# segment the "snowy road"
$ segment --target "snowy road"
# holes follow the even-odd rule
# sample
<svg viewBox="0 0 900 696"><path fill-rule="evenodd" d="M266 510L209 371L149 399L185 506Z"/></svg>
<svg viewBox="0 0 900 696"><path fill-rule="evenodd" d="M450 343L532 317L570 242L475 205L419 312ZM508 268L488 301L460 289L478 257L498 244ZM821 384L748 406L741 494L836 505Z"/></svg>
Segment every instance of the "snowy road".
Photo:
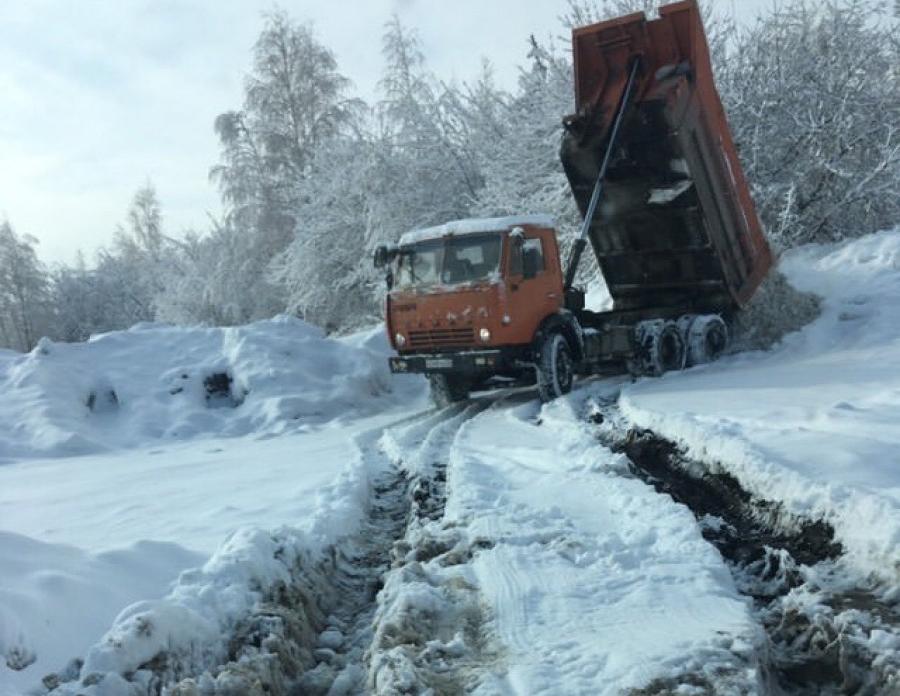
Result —
<svg viewBox="0 0 900 696"><path fill-rule="evenodd" d="M686 683L716 693L774 693L788 683L804 693L838 693L842 684L863 685L860 662L880 660L877 685L886 686L897 667L898 624L890 602L873 588L835 579L833 556L785 561L785 568L766 569L777 549L755 565L731 557L709 529L740 524L740 520L703 515L672 486L653 485L667 474L644 457L640 448L624 447L630 427L616 407L621 382L585 382L570 396L542 407L529 390L479 396L453 409L409 414L392 423L361 430L346 444L361 454L354 470L367 481L363 518L318 553L310 553L307 532L291 530L237 537L227 553L218 552L200 578L187 574L163 602L139 605L117 621L110 638L91 649L79 683L61 683L57 694L154 693L164 683L181 682L174 694L253 692L253 684L266 684L276 693L289 693L293 683L311 693L384 693L579 694L666 693ZM202 627L176 631L172 621L209 610L209 592L239 592L242 572L265 582L254 596L242 599L220 627L231 631L228 651L196 650L196 643L212 636ZM295 548L283 574L272 569L271 547ZM839 641L841 633L854 649L816 651L816 640ZM790 548L793 536L771 532L765 542ZM793 610L792 635L773 634ZM730 501L713 488L706 497L726 509ZM802 669L823 669L825 677L810 679ZM790 639L802 648L778 653ZM853 595L853 607L838 606ZM841 672L841 654L851 666ZM671 461L673 473L685 463ZM249 549L252 557L234 562Z"/></svg>
<svg viewBox="0 0 900 696"><path fill-rule="evenodd" d="M143 328L80 346L6 359L7 413L28 412L19 427L0 430L7 460L0 472L0 694L20 694L44 681L59 696L286 694L621 694L900 694L900 515L896 459L900 322L890 320L897 304L872 304L875 295L900 298L899 231L796 255L785 266L825 297L823 317L769 352L739 355L657 380L585 380L569 395L543 407L530 389L484 394L440 412L425 406L421 382L391 383L374 333L336 342L284 320L226 332L183 330L201 368L162 355L174 329ZM211 410L202 375L224 370L245 388L242 403ZM58 375L84 368L108 343L122 365L52 392ZM83 397L101 383L147 402L123 402L122 412L89 413ZM160 363L138 389L128 382L129 341ZM300 379L290 347L299 339L311 347ZM862 341L869 360L845 371ZM173 412L189 435L161 427ZM192 394L171 388L172 379L195 383ZM113 452L103 446L103 433L116 429ZM851 293L841 280L849 267L857 281Z"/></svg>

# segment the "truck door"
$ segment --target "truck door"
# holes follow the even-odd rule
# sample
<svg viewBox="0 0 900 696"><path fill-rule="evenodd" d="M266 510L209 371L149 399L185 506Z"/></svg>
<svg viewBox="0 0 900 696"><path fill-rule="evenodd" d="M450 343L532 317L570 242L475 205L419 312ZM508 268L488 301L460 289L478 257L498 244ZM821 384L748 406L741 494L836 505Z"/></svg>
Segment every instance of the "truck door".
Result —
<svg viewBox="0 0 900 696"><path fill-rule="evenodd" d="M510 241L507 274L509 324L516 333L516 342L524 343L529 342L543 318L557 311L562 305L561 281L557 264L552 263L554 249L548 248L551 242L542 235L530 230L518 235L510 235Z"/></svg>

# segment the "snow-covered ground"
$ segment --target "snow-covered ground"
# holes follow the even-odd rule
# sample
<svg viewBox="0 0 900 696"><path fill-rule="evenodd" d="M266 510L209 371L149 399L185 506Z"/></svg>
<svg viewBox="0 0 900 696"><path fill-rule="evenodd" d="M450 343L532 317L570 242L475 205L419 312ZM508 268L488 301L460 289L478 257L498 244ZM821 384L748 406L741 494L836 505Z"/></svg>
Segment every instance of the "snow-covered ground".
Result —
<svg viewBox="0 0 900 696"><path fill-rule="evenodd" d="M615 694L630 689L716 688L720 694L766 692L767 627L731 565L709 541L704 521L636 476L624 454L611 452L590 420L598 403L610 403L622 419L682 445L691 459L731 473L744 489L802 519L829 521L843 550L840 564L879 579L881 607L897 603L900 554L900 237L899 229L840 245L791 251L781 265L791 282L825 298L822 317L773 348L651 380L591 380L577 385L573 394L542 407L529 389L481 395L441 412L428 407L421 378L389 376L382 329L335 341L297 320L282 319L231 329L180 329L146 325L76 345L43 344L27 356L0 351L0 655L0 695L23 693L50 672L61 672L60 694L147 694L157 679L196 676L202 693L229 693L236 672L219 669L234 653L234 635L252 636L237 662L302 665L306 687L337 693L412 693L430 686L440 692ZM889 612L861 638L885 675L899 663L900 637L884 628ZM292 625L291 649L258 633ZM301 614L280 614L279 596ZM380 592L381 582L364 574L388 569ZM595 306L607 301L600 287L592 293Z"/></svg>
<svg viewBox="0 0 900 696"><path fill-rule="evenodd" d="M876 573L894 584L900 579L900 228L839 245L806 247L786 254L780 268L797 288L814 292L824 298L822 317L801 331L788 336L770 352L738 354L712 364L638 383L623 390L619 405L630 421L684 445L692 457L721 465L758 497L783 501L789 511L831 522L850 559L861 571Z"/></svg>
<svg viewBox="0 0 900 696"><path fill-rule="evenodd" d="M17 672L0 660L0 695L19 693L96 644L121 611L136 601L162 598L183 570L205 565L220 566L263 543L246 529L271 530L290 524L290 539L309 553L356 529L369 497L368 475L361 463L364 434L425 405L423 379L392 380L386 368L387 345L381 329L333 341L301 321L284 318L233 329L177 329L161 326L141 326L74 345L44 343L27 356L6 352L0 355L0 463L0 588L0 653L15 663L32 663ZM218 372L231 376L231 392L207 394L203 379ZM175 591L208 591L207 584L231 582L232 569L207 582L185 579ZM117 397L97 404L112 389ZM94 410L86 404L94 392Z"/></svg>
<svg viewBox="0 0 900 696"><path fill-rule="evenodd" d="M502 402L462 426L449 457L447 523L465 526L471 538L491 539L492 547L478 554L474 562L475 577L493 614L493 629L506 652L502 691L524 694L620 693L666 675L699 671L718 674L721 685L756 686L755 653L763 639L719 554L703 538L690 512L633 477L625 476L626 460L600 444L583 418L585 400L599 392L612 393L610 387L586 388L542 408L533 399L521 404Z"/></svg>

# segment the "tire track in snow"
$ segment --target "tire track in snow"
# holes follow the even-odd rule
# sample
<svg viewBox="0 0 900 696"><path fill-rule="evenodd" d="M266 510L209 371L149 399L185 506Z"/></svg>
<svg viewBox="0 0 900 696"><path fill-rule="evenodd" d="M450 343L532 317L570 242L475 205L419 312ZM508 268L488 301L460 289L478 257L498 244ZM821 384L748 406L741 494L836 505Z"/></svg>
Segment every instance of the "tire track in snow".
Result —
<svg viewBox="0 0 900 696"><path fill-rule="evenodd" d="M719 550L732 573L739 590L753 601L754 613L768 636L768 654L762 657L770 693L887 695L900 693L900 605L895 592L859 575L841 562L842 546L834 541L833 529L824 521L797 518L785 512L779 502L751 497L724 469L688 459L676 445L647 430L634 429L620 416L614 399L595 402L585 416L597 424L598 435L605 444L628 457L633 474L689 508L697 519L705 538ZM715 691L715 685L684 674L684 681L660 680L635 694L667 694L682 683Z"/></svg>
<svg viewBox="0 0 900 696"><path fill-rule="evenodd" d="M297 546L303 544L303 532L286 528L258 534L270 537L274 557L258 561L279 566L283 577L268 587L248 576L249 587L221 585L207 595L211 602L228 604L234 591L258 592L258 598L246 615L237 616L225 635L216 637L216 644L164 645L134 669L124 673L113 670L82 675L77 668L45 676L44 687L53 693L90 695L120 693L132 696L221 696L239 694L349 694L366 693L367 649L373 635L372 621L383 575L390 567L392 546L405 532L411 510L407 472L379 452L378 443L384 428L357 435L355 442L362 459L353 470L368 479L370 498L358 531L316 554L297 553ZM407 429L420 428L426 432L439 427L449 414L430 412L409 417L393 425ZM126 651L141 648L159 632L150 620L121 647ZM245 570L254 577L254 567L248 566Z"/></svg>
<svg viewBox="0 0 900 696"><path fill-rule="evenodd" d="M463 425L502 400L481 398L441 411L445 419L428 419L405 428L389 429L381 439L382 450L409 476L408 496L411 505L405 535L394 545L392 569L386 574L384 588L378 597L374 635L369 654L368 690L377 694L426 693L451 695L470 692L477 686L483 673L499 660L496 651L486 634L483 602L468 563L484 542L468 539L465 530L443 523L449 455Z"/></svg>
<svg viewBox="0 0 900 696"><path fill-rule="evenodd" d="M465 424L452 449L448 518L491 543L470 562L480 589L490 606L490 628L503 655L479 684L481 693L526 694L622 694L631 686L643 686L651 677L701 665L704 672L717 674L738 693L752 694L757 675L754 647L759 632L720 559L695 530L687 511L660 497L641 481L623 479L624 459L596 442L591 425L580 420L581 406L593 387L543 406L530 393L518 405L510 398ZM611 385L603 382L599 388L609 393Z"/></svg>

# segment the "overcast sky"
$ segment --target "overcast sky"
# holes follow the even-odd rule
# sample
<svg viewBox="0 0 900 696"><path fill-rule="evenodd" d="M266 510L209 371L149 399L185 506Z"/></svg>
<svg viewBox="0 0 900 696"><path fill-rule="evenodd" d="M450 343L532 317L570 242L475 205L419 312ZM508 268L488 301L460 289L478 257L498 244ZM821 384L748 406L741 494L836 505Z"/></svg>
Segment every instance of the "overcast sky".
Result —
<svg viewBox="0 0 900 696"><path fill-rule="evenodd" d="M219 154L211 123L220 112L241 107L243 77L250 63L250 50L273 3L254 0L11 0L0 2L0 220L7 217L17 231L38 238L41 259L72 263L79 248L91 256L98 247L108 244L136 189L149 179L157 187L167 231L175 236L187 228L206 230L208 212L220 212L219 196L206 175ZM525 60L528 34L558 37L564 33L558 19L566 0L356 0L351 2L304 1L280 3L294 19L312 22L319 40L335 52L341 71L353 80L357 94L371 100L381 69L380 40L384 23L395 11L406 25L419 31L429 68L443 79L466 80L476 75L483 56L492 61L499 84L514 87L517 66ZM717 0L744 19L772 0Z"/></svg>

